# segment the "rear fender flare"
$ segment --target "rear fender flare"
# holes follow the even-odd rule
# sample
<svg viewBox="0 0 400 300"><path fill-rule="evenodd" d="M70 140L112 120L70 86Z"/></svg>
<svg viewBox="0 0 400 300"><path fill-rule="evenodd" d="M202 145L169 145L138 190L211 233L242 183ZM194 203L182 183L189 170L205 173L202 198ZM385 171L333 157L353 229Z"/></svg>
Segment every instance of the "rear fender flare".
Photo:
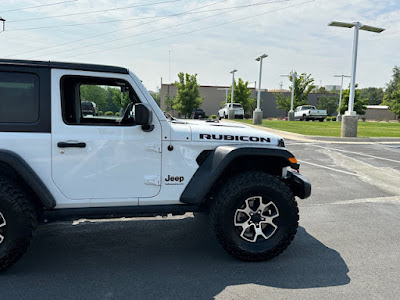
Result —
<svg viewBox="0 0 400 300"><path fill-rule="evenodd" d="M56 202L54 198L42 181L26 161L17 154L11 151L7 150L0 150L0 164L6 165L7 167L11 169L19 176L20 176L36 195L41 205L47 209L51 209L56 206Z"/></svg>

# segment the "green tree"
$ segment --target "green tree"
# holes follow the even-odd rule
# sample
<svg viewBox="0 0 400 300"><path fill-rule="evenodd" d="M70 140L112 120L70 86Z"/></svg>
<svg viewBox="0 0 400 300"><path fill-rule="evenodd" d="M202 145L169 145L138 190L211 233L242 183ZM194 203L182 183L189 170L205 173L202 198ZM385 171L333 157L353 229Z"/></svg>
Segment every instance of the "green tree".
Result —
<svg viewBox="0 0 400 300"><path fill-rule="evenodd" d="M193 109L199 108L203 101L205 97L200 97L200 93L198 89L199 86L197 82L197 74L191 75L187 73L185 74L181 72L178 75L179 81L177 81L173 84L177 87L177 93L174 99L173 104L173 109L175 109L182 115L186 117L191 117Z"/></svg>
<svg viewBox="0 0 400 300"><path fill-rule="evenodd" d="M248 85L248 81L244 82L242 78L238 78L238 82L234 81L234 102L236 103L240 103L243 107L244 111L248 113L254 110L255 104L255 99L251 97L251 90L247 87ZM228 95L228 101L230 104L231 98L231 93L232 95L231 91Z"/></svg>
<svg viewBox="0 0 400 300"><path fill-rule="evenodd" d="M360 97L363 99L367 99L369 105L378 105L382 103L383 101L384 96L384 92L382 88L368 87L370 88L367 88L359 89L360 93Z"/></svg>
<svg viewBox="0 0 400 300"><path fill-rule="evenodd" d="M392 94L398 88L398 84L400 84L400 67L396 66L395 66L392 71L393 72L391 81L387 84L385 91L385 99L386 101L390 101L391 100Z"/></svg>
<svg viewBox="0 0 400 300"><path fill-rule="evenodd" d="M355 112L359 115L364 115L365 113L365 105L368 105L368 100L364 98L363 100L360 95L360 91L356 89L355 91L354 108L353 108ZM343 90L342 96L342 100L340 109L340 113L343 114L348 110L349 94L350 96L350 89L345 89L347 90Z"/></svg>
<svg viewBox="0 0 400 300"><path fill-rule="evenodd" d="M88 101L96 103L98 110L106 111L109 110L108 107L108 103L107 99L108 99L107 91L103 88L97 85L81 85L80 90L82 101Z"/></svg>
<svg viewBox="0 0 400 300"><path fill-rule="evenodd" d="M125 110L128 105L131 101L129 97L129 96L128 92L123 93L122 102L121 104L121 90L116 88L109 88L112 92L112 97L113 107L112 111L117 112L122 108L123 112Z"/></svg>
<svg viewBox="0 0 400 300"><path fill-rule="evenodd" d="M156 92L150 92L150 94L153 98L159 107L160 107L161 97L160 91Z"/></svg>
<svg viewBox="0 0 400 300"><path fill-rule="evenodd" d="M167 94L166 96L165 103L165 109L167 112L171 112L173 109L173 103L174 99L170 97L171 96Z"/></svg>
<svg viewBox="0 0 400 300"><path fill-rule="evenodd" d="M400 116L400 82L397 86L397 89L393 91L390 95L390 101L385 100L384 103L385 104L389 106L390 111L391 111L397 115Z"/></svg>
<svg viewBox="0 0 400 300"><path fill-rule="evenodd" d="M327 110L327 115L329 116L336 115L336 114L338 107L339 97L336 95L327 94L319 97L318 96L317 105L317 109Z"/></svg>
<svg viewBox="0 0 400 300"><path fill-rule="evenodd" d="M301 75L296 77L295 82L294 96L293 105L294 108L298 106L308 104L308 96L315 87L313 78L311 78L311 74L302 73ZM290 110L291 102L291 95L286 96L282 93L276 93L276 98L277 108L281 108L287 112ZM291 83L293 79L293 72L291 72L289 79ZM292 85L289 89L292 90Z"/></svg>
<svg viewBox="0 0 400 300"><path fill-rule="evenodd" d="M396 114L400 114L399 108L399 101L400 79L400 68L396 66L393 68L393 72L392 79L387 85L385 92L383 104L389 106L390 111L394 112Z"/></svg>

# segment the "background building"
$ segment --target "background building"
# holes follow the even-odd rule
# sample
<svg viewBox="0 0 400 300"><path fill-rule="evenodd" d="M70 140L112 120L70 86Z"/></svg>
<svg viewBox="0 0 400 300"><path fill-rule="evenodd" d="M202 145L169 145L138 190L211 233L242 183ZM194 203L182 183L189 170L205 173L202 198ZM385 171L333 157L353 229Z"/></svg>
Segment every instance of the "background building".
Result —
<svg viewBox="0 0 400 300"><path fill-rule="evenodd" d="M221 104L225 99L226 94L225 89L230 89L230 86L199 86L200 95L205 98L201 107L208 116L217 115L218 110L221 108ZM283 92L284 96L290 96L291 94L289 90L274 90L270 91L262 90L261 95L263 118L281 118L286 117L286 111L277 108L275 93ZM160 92L161 99L160 106L162 110L166 110L165 101L168 96L172 99L176 96L177 88L172 84L162 84ZM324 94L316 93L309 93L309 104L313 105L317 105L318 97ZM250 88L252 98L257 98L257 92L255 88Z"/></svg>

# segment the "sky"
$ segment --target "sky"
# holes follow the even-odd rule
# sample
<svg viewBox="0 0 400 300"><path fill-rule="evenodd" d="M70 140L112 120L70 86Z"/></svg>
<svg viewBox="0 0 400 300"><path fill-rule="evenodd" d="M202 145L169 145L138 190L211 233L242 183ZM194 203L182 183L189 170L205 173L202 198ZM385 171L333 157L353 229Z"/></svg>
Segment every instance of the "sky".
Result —
<svg viewBox="0 0 400 300"><path fill-rule="evenodd" d="M196 73L199 85L229 86L233 80L230 71L237 69L235 76L249 82L249 86L253 87L259 76L259 63L254 59L264 53L268 55L263 61L261 89L275 89L280 87L280 82L286 89L290 84L289 80L281 75L292 72L312 74L316 85L339 85L341 80L333 75L350 75L354 29L326 26L331 21L356 22L386 29L380 34L360 30L356 80L360 88L371 87L384 87L391 79L393 66L400 65L400 0L249 0L204 1L186 0L138 0L134 1L86 0L60 0L0 1L0 16L5 20L5 31L0 32L0 58L63 61L103 64L127 67L137 75L148 89L155 91L163 83L175 82L178 72ZM345 79L344 86L349 85L349 79Z"/></svg>

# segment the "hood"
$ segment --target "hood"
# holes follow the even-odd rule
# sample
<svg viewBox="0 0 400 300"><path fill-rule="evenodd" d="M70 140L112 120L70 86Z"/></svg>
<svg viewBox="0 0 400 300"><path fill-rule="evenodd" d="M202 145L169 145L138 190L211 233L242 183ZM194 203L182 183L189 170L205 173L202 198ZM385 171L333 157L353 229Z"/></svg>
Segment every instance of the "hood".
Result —
<svg viewBox="0 0 400 300"><path fill-rule="evenodd" d="M194 142L214 142L217 144L254 144L266 146L283 146L283 140L280 136L242 124L235 122L227 122L211 121L211 122L203 120L178 120L171 122L174 133L186 131L190 128L191 134L191 140Z"/></svg>

